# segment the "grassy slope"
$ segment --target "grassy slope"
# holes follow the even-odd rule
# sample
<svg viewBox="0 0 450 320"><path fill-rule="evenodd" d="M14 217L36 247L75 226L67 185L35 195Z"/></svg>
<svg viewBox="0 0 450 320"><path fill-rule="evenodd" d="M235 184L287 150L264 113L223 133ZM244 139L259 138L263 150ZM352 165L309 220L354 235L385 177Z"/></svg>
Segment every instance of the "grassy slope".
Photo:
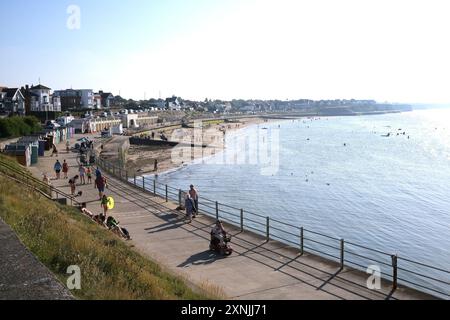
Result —
<svg viewBox="0 0 450 320"><path fill-rule="evenodd" d="M82 299L208 299L207 293L195 293L180 279L164 271L155 263L150 261L131 249L122 241L110 232L100 227L79 213L76 209L58 204L9 180L0 175L0 215L12 228L18 235L24 244L65 284L67 277L66 270L69 265L78 265L81 269L82 276L81 283L82 289L71 291L75 296Z"/></svg>

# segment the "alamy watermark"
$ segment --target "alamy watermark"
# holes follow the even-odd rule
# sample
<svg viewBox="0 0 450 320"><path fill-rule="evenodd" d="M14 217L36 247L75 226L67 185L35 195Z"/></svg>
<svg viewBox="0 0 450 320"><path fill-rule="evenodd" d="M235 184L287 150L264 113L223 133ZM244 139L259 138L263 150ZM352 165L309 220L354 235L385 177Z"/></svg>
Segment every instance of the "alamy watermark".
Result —
<svg viewBox="0 0 450 320"><path fill-rule="evenodd" d="M179 165L193 161L203 159L203 164L226 165L258 165L260 168L260 174L268 176L277 174L279 169L280 151L280 145L279 128L274 128L262 130L249 130L244 134L229 134L224 130L219 130L215 128L204 129L202 120L194 122L194 129L180 129L173 131L172 136L169 140L181 142L171 150L171 159L174 164Z"/></svg>
<svg viewBox="0 0 450 320"><path fill-rule="evenodd" d="M71 275L67 278L66 284L68 289L71 290L80 290L81 288L81 271L79 266L75 265L70 265L67 269L66 273Z"/></svg>
<svg viewBox="0 0 450 320"><path fill-rule="evenodd" d="M366 283L367 288L371 290L381 290L381 270L380 266L376 265L369 265L366 271L366 273L370 275L367 280Z"/></svg>
<svg viewBox="0 0 450 320"><path fill-rule="evenodd" d="M69 5L66 10L66 13L69 15L66 21L66 27L70 30L79 30L81 27L81 10L79 6L77 5Z"/></svg>

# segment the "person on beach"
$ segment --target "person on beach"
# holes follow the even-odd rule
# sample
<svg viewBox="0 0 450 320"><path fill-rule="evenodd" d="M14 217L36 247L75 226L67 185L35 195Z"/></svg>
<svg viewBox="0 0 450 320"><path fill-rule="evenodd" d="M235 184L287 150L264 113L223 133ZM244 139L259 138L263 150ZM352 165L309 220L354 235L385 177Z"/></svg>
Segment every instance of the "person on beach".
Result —
<svg viewBox="0 0 450 320"><path fill-rule="evenodd" d="M192 221L192 218L194 210L194 203L192 199L189 194L188 192L186 195L185 201L185 205L186 215L187 219L189 219L189 223L193 222Z"/></svg>
<svg viewBox="0 0 450 320"><path fill-rule="evenodd" d="M157 171L158 169L158 161L159 160L155 159L154 164L154 171Z"/></svg>
<svg viewBox="0 0 450 320"><path fill-rule="evenodd" d="M101 201L101 206L103 209L103 213L105 217L107 217L108 205L108 197L105 195L103 195Z"/></svg>
<svg viewBox="0 0 450 320"><path fill-rule="evenodd" d="M86 215L90 217L90 218L94 218L94 214L90 211L87 208L87 207L86 203L82 203L80 209L81 212Z"/></svg>
<svg viewBox="0 0 450 320"><path fill-rule="evenodd" d="M70 151L70 142L68 139L66 142L66 152L69 153Z"/></svg>
<svg viewBox="0 0 450 320"><path fill-rule="evenodd" d="M107 227L106 224L106 217L101 213L102 214L94 215L93 220L98 223L98 224L102 226Z"/></svg>
<svg viewBox="0 0 450 320"><path fill-rule="evenodd" d="M52 158L55 153L57 157L58 155L58 151L56 146L53 142L52 149L53 147L51 156Z"/></svg>
<svg viewBox="0 0 450 320"><path fill-rule="evenodd" d="M67 160L63 160L62 169L62 173L63 171L64 177L62 178L67 179L68 179L68 175L69 167L66 161Z"/></svg>
<svg viewBox="0 0 450 320"><path fill-rule="evenodd" d="M125 229L120 226L120 222L115 219L114 217L110 216L109 216L106 221L106 224L109 229L118 235L126 239L127 240L131 240L128 230Z"/></svg>
<svg viewBox="0 0 450 320"><path fill-rule="evenodd" d="M197 191L191 183L190 187L189 194L194 203L194 218L198 213L198 193Z"/></svg>
<svg viewBox="0 0 450 320"><path fill-rule="evenodd" d="M68 180L70 181L68 182L71 190L71 195L74 196L75 196L76 188L76 182L79 177L77 174L76 176Z"/></svg>
<svg viewBox="0 0 450 320"><path fill-rule="evenodd" d="M86 184L85 177L86 171L85 167L81 164L80 164L79 168L80 184Z"/></svg>
<svg viewBox="0 0 450 320"><path fill-rule="evenodd" d="M54 170L56 174L56 179L59 180L60 178L60 174L62 167L62 166L58 159L54 165Z"/></svg>
<svg viewBox="0 0 450 320"><path fill-rule="evenodd" d="M92 172L90 167L87 167L86 169L86 173L88 184L92 184Z"/></svg>
<svg viewBox="0 0 450 320"><path fill-rule="evenodd" d="M104 191L105 190L106 180L101 174L96 178L95 183L95 188L97 188L99 193L99 199L102 200Z"/></svg>

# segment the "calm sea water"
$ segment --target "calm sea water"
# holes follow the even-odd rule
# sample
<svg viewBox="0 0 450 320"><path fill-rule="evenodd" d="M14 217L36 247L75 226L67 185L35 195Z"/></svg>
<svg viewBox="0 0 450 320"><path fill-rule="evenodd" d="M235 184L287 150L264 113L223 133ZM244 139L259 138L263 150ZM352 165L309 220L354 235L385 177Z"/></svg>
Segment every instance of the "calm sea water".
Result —
<svg viewBox="0 0 450 320"><path fill-rule="evenodd" d="M386 115L290 120L248 127L227 135L227 147L225 151L206 160L160 176L157 181L187 190L190 183L194 184L202 196L237 208L241 208L288 223L400 256L450 270L450 109L438 109ZM251 153L256 141L251 139L246 143L242 143L246 137L258 137L260 147L265 144L271 145L279 135L279 164L275 173L261 174L262 164L217 164L218 159L235 159ZM401 267L418 270L450 282L449 276L402 262ZM374 254L357 247L348 248L356 252L369 255L383 262L390 263L390 257ZM450 286L442 286L431 281L426 284L447 293ZM369 263L350 254L346 257L365 266ZM405 273L403 279L417 280L413 275ZM318 237L314 238L335 245L339 243ZM390 268L382 265L382 270L389 274ZM241 139L241 143L236 143L236 138ZM292 242L299 241L292 236Z"/></svg>

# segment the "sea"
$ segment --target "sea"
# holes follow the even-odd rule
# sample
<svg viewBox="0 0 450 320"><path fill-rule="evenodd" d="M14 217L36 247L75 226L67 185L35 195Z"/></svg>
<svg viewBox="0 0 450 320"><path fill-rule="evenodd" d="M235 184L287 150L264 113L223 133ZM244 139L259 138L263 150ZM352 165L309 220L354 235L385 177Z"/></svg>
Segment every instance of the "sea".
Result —
<svg viewBox="0 0 450 320"><path fill-rule="evenodd" d="M317 117L283 120L252 125L236 131L228 132L224 136L225 149L181 168L158 176L157 182L187 191L192 183L200 193L200 208L215 214L215 200L219 203L220 218L240 224L240 209L249 228L265 235L268 216L274 239L296 246L300 244L299 227L304 228L304 245L309 251L336 260L340 257L341 239L344 239L346 263L363 270L371 265L379 266L384 277L392 276L392 256L397 254L400 282L448 299L450 291L450 264L450 109L431 109L389 114L334 117Z"/></svg>

